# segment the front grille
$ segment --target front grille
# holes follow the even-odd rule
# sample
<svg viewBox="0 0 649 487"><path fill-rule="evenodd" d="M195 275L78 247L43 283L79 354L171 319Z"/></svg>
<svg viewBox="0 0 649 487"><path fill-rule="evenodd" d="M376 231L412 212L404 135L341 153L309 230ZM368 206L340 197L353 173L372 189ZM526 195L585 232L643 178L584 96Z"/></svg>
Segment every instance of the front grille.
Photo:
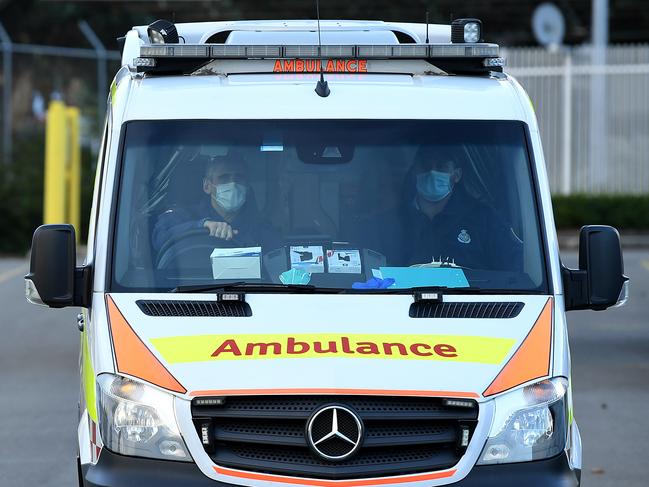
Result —
<svg viewBox="0 0 649 487"><path fill-rule="evenodd" d="M441 302L419 301L411 304L409 314L410 318L466 318L475 319L479 318L498 319L504 319L513 318L519 315L524 306L523 302Z"/></svg>
<svg viewBox="0 0 649 487"><path fill-rule="evenodd" d="M253 315L249 304L243 301L227 301L223 302L211 301L169 300L138 300L136 303L143 313L150 316L171 317L248 317Z"/></svg>
<svg viewBox="0 0 649 487"><path fill-rule="evenodd" d="M203 405L207 401L192 401L192 413L199 437L203 438L203 427L207 428L209 444L204 447L212 459L218 465L250 471L326 479L346 479L375 477L441 470L455 466L467 448L461 445L462 430L474 431L478 414L478 404L471 400L467 406L447 406L441 398L361 396L241 396L222 398L222 405ZM327 404L337 404L355 411L364 423L365 433L362 445L356 454L343 461L331 462L312 452L306 441L306 423L313 412Z"/></svg>

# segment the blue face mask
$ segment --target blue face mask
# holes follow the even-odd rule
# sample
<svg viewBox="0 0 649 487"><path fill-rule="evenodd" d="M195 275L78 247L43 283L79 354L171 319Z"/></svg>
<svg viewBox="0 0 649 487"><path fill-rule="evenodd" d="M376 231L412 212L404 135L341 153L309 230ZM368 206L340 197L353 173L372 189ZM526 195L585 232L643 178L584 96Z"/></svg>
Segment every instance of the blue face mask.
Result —
<svg viewBox="0 0 649 487"><path fill-rule="evenodd" d="M416 185L419 195L429 202L439 202L448 196L452 192L451 180L451 176L449 173L433 170L417 175Z"/></svg>
<svg viewBox="0 0 649 487"><path fill-rule="evenodd" d="M239 210L245 202L247 194L247 187L241 184L234 182L230 182L214 186L212 197L220 207L224 209L227 212L234 212Z"/></svg>

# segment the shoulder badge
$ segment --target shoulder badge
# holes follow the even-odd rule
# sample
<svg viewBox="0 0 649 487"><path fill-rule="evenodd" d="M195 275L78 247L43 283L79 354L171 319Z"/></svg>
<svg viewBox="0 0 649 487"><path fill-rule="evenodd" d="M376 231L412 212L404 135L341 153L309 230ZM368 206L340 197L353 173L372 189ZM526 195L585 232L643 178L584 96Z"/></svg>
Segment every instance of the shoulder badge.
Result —
<svg viewBox="0 0 649 487"><path fill-rule="evenodd" d="M460 243L467 244L471 242L471 237L469 233L468 233L466 229L462 229L459 234L458 233L457 239Z"/></svg>

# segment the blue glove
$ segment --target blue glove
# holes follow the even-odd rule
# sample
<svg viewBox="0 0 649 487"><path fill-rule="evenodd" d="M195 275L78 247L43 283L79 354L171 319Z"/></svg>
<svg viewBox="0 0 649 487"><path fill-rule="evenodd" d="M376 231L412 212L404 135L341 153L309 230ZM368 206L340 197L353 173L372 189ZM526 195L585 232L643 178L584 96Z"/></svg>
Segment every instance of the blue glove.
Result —
<svg viewBox="0 0 649 487"><path fill-rule="evenodd" d="M391 278L382 279L373 277L365 282L356 282L352 284L352 289L387 289L395 283L395 279Z"/></svg>

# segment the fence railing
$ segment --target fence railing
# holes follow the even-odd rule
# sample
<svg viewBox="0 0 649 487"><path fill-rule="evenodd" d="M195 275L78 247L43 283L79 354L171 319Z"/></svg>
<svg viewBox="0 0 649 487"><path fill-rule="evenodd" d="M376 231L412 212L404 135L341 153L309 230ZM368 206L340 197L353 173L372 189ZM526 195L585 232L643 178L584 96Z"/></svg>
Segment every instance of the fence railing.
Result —
<svg viewBox="0 0 649 487"><path fill-rule="evenodd" d="M12 140L14 136L14 79L16 75L14 58L21 55L36 56L42 59L49 58L55 66L58 61L58 68L62 66L61 60L88 60L96 62L96 87L93 91L97 102L96 115L100 127L103 117L109 79L108 66L110 62L114 63L120 60L121 56L119 52L106 50L99 39L86 21L81 20L78 24L79 29L92 48L78 48L18 43L14 43L5 29L0 23L0 49L2 53L2 109L1 113L2 123L2 161L6 163L12 158ZM56 76L56 67L50 76ZM35 72L31 75L36 76Z"/></svg>
<svg viewBox="0 0 649 487"><path fill-rule="evenodd" d="M552 190L559 193L649 193L649 45L621 45L594 52L587 47L577 47L551 51L541 48L503 48L508 66L506 71L518 79L530 95L538 118ZM18 131L15 125L28 126L30 121L20 123L15 102L19 73L30 70L32 79L43 79L43 73L58 75L63 85L73 77L80 77L90 103L82 108L82 125L90 112L95 121L94 138L98 137L106 99L108 82L120 58L119 52L106 50L89 26L83 21L78 26L91 48L71 48L13 43L0 23L0 49L2 56L2 152L5 162L11 157L12 138ZM22 61L22 70L15 66Z"/></svg>
<svg viewBox="0 0 649 487"><path fill-rule="evenodd" d="M595 52L586 47L570 48L555 52L539 48L505 49L508 65L507 72L516 77L528 92L536 109L552 190L561 193L649 193L649 45L610 46L605 51Z"/></svg>

